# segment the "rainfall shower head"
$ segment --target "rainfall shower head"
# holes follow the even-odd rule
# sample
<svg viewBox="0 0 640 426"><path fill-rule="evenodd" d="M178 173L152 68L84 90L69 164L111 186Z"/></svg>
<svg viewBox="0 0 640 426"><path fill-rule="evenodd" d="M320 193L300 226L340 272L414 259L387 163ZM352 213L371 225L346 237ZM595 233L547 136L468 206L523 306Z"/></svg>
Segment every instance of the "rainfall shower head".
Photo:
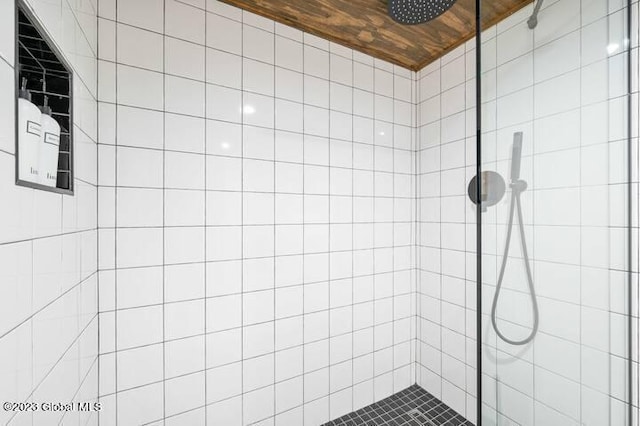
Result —
<svg viewBox="0 0 640 426"><path fill-rule="evenodd" d="M437 17L448 10L457 0L388 0L388 13L394 20L402 24L414 25L424 23Z"/></svg>

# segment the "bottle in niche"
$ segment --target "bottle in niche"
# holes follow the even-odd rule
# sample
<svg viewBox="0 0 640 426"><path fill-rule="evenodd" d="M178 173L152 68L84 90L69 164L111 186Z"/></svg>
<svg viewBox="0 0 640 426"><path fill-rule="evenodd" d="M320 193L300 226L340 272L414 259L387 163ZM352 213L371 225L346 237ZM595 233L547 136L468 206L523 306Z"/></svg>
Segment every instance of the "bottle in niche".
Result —
<svg viewBox="0 0 640 426"><path fill-rule="evenodd" d="M39 164L39 175L41 184L51 187L56 187L58 166L60 135L60 126L56 120L52 117L52 111L48 104L48 97L44 96L44 105L40 108L41 112L41 130Z"/></svg>
<svg viewBox="0 0 640 426"><path fill-rule="evenodd" d="M18 157L19 161L18 171L20 180L36 183L40 183L40 175L39 168L41 139L42 135L41 122L41 112L39 108L31 102L31 93L26 89L27 79L23 78L19 92L18 107L18 119L19 127L18 131L19 145Z"/></svg>

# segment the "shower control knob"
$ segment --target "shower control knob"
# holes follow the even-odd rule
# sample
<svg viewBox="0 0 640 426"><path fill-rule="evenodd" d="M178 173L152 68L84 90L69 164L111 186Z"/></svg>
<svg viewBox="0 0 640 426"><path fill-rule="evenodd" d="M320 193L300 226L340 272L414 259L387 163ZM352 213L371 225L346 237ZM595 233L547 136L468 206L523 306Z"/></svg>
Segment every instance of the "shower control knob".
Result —
<svg viewBox="0 0 640 426"><path fill-rule="evenodd" d="M486 208L497 204L504 196L506 188L505 182L501 175L493 171L483 171L481 174L480 184L478 188L478 177L474 176L469 182L467 191L470 199L473 203L480 206L483 212L486 211Z"/></svg>

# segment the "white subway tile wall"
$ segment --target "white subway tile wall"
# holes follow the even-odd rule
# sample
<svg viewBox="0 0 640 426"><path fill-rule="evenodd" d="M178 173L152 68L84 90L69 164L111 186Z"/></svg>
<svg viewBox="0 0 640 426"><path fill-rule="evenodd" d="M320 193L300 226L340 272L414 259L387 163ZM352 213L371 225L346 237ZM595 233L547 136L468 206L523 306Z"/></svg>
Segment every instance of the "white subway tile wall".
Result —
<svg viewBox="0 0 640 426"><path fill-rule="evenodd" d="M97 6L94 1L51 1L29 0L25 2L74 70L74 107L75 165L74 196L55 194L15 185L15 1L1 1L0 8L0 190L3 205L0 215L0 400L10 402L98 402L97 206ZM97 412L24 412L0 410L0 424L98 424Z"/></svg>
<svg viewBox="0 0 640 426"><path fill-rule="evenodd" d="M544 3L534 32L525 24L534 6L530 5L482 33L482 169L498 171L508 182L513 132L524 132L522 174L529 188L522 196L525 229L540 312L540 329L532 345L517 347L502 342L493 331L489 317L506 235L510 196L509 188L501 202L483 214L483 421L488 424L623 424L628 379L637 390L637 374L627 376L626 271L633 270L633 284L637 286L637 209L633 219L633 265L628 265L626 241L627 212L626 160L630 154L637 169L637 152L626 153L625 69L624 4L610 1L564 0ZM476 244L475 209L466 194L467 184L475 174L475 39L418 72L418 307L417 383L474 422L476 418ZM532 322L532 312L519 237L515 228L502 292L498 303L498 323L505 335L518 339L526 337ZM633 17L633 143L637 144L637 11ZM637 205L637 173L633 173L633 206ZM637 343L634 339L634 371L637 371ZM633 314L637 319L637 295L633 295Z"/></svg>
<svg viewBox="0 0 640 426"><path fill-rule="evenodd" d="M161 422L168 424L321 424L415 384L415 231L414 202L415 74L216 1L185 1L101 2L99 67L102 81L99 92L100 162L100 321L101 425Z"/></svg>

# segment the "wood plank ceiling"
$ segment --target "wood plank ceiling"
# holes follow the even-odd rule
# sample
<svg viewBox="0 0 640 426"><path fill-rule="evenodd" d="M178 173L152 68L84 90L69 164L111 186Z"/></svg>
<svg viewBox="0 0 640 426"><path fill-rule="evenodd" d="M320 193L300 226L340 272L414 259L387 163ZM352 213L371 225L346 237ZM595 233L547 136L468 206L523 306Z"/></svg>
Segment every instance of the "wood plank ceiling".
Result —
<svg viewBox="0 0 640 426"><path fill-rule="evenodd" d="M475 8L475 0L458 0L454 6L436 19L420 25L401 25L387 15L387 0L221 0L227 3L373 56L412 70L417 71L474 36ZM531 2L533 0L484 0L482 4L482 20L484 28L488 28Z"/></svg>

